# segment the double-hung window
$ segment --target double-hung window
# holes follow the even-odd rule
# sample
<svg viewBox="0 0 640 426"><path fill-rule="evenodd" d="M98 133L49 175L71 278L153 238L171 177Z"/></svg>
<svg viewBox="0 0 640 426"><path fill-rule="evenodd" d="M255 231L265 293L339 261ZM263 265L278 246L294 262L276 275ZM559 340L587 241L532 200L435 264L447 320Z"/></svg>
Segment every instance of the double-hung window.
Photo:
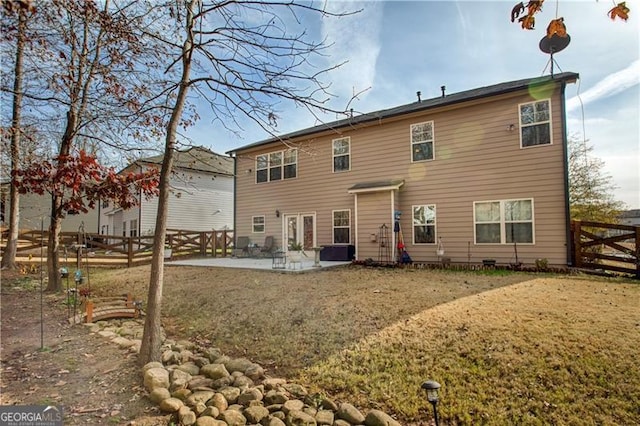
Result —
<svg viewBox="0 0 640 426"><path fill-rule="evenodd" d="M255 233L264 233L265 231L265 216L253 216L252 219L252 232Z"/></svg>
<svg viewBox="0 0 640 426"><path fill-rule="evenodd" d="M432 121L414 124L411 125L411 142L412 162L425 161L434 159L434 122Z"/></svg>
<svg viewBox="0 0 640 426"><path fill-rule="evenodd" d="M345 137L343 138L333 140L333 172L350 171L350 137Z"/></svg>
<svg viewBox="0 0 640 426"><path fill-rule="evenodd" d="M548 99L539 101L522 104L519 105L519 109L521 136L521 148L530 147L540 145L547 145L551 144L551 112L550 101Z"/></svg>
<svg viewBox="0 0 640 426"><path fill-rule="evenodd" d="M475 244L504 244L523 243L533 244L534 238L533 199L524 199L522 200L510 200L479 202L474 202Z"/></svg>
<svg viewBox="0 0 640 426"><path fill-rule="evenodd" d="M436 205L418 205L412 207L413 213L413 244L434 244L436 241Z"/></svg>
<svg viewBox="0 0 640 426"><path fill-rule="evenodd" d="M256 183L260 183L294 178L297 177L297 149L289 149L291 150L279 151L256 156Z"/></svg>
<svg viewBox="0 0 640 426"><path fill-rule="evenodd" d="M350 210L334 210L333 213L333 244L350 244Z"/></svg>

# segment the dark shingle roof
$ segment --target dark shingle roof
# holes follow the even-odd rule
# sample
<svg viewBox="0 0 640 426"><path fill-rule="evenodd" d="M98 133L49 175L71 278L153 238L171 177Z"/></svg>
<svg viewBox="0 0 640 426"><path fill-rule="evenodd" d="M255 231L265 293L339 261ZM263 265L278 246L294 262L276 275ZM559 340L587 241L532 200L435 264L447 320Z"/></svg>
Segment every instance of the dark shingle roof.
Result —
<svg viewBox="0 0 640 426"><path fill-rule="evenodd" d="M489 97L516 91L550 82L573 82L579 78L578 73L565 72L557 75L518 80L474 89L412 103L388 109L373 112L311 127L243 146L226 152L230 154L281 140L287 140L329 130L335 130L346 127L397 116L477 99Z"/></svg>
<svg viewBox="0 0 640 426"><path fill-rule="evenodd" d="M202 147L193 147L183 151L178 150L174 154L173 168L177 168L201 171L225 175L233 175L234 169L234 160L230 157L217 154L206 148ZM137 162L142 163L162 164L164 157L162 154L138 160Z"/></svg>

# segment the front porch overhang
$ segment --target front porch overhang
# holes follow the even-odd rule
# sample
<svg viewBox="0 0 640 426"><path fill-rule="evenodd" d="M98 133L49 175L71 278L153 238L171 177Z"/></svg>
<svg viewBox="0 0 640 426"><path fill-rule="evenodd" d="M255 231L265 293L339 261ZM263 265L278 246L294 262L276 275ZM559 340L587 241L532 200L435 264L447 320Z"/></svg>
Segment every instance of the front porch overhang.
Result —
<svg viewBox="0 0 640 426"><path fill-rule="evenodd" d="M366 182L358 183L349 188L347 192L350 194L357 194L374 192L389 191L397 190L404 184L404 180L388 180L372 182Z"/></svg>

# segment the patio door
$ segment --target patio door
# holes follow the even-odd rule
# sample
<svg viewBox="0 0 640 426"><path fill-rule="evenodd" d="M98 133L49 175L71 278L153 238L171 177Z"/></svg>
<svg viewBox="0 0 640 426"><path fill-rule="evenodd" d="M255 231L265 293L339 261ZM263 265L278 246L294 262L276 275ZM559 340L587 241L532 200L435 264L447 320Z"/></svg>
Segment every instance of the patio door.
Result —
<svg viewBox="0 0 640 426"><path fill-rule="evenodd" d="M284 233L283 240L286 244L286 251L292 243L301 243L305 252L311 250L316 244L316 236L315 213L301 213L297 214L284 214Z"/></svg>

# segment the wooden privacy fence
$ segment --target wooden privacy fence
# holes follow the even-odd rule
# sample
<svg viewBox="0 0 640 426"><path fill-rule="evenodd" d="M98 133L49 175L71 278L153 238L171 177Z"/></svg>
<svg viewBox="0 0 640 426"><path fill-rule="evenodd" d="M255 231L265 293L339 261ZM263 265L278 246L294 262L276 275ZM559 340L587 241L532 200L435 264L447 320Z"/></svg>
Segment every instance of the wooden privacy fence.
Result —
<svg viewBox="0 0 640 426"><path fill-rule="evenodd" d="M572 260L574 267L619 272L631 274L640 279L640 226L623 225L584 221L571 221Z"/></svg>
<svg viewBox="0 0 640 426"><path fill-rule="evenodd" d="M79 267L81 262L86 260L93 264L120 266L126 265L128 267L151 262L153 247L153 236L127 236L107 235L93 233L61 232L60 239L60 262L76 261ZM171 258L191 256L204 256L223 257L230 256L233 250L234 230L193 231L169 229L166 234L165 245L165 259L169 250ZM39 256L41 247L46 247L48 243L48 231L32 230L19 231L17 255L19 261L28 259L28 256ZM9 232L3 228L1 248L5 247Z"/></svg>

